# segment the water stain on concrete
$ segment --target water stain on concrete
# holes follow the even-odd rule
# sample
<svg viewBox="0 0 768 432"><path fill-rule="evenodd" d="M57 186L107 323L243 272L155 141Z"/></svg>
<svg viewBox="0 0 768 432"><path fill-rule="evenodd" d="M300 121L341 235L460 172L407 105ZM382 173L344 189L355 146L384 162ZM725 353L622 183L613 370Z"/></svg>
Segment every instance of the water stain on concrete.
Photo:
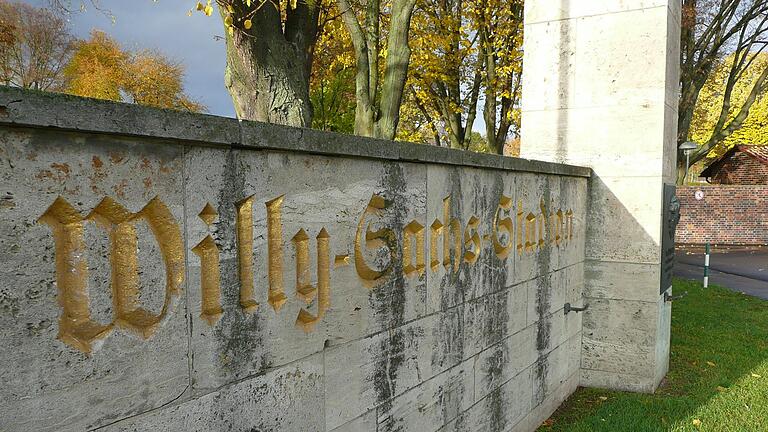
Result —
<svg viewBox="0 0 768 432"><path fill-rule="evenodd" d="M264 319L261 313L246 314L239 306L239 273L236 252L235 203L244 198L247 172L247 168L239 157L239 151L232 150L228 152L223 171L224 179L218 198L220 205L218 209L219 216L215 228L214 237L221 249L221 257L228 257L221 260L221 293L222 306L225 311L220 321L215 325L214 332L217 345L215 350L221 378L239 378L258 373L271 366L271 360L264 346ZM260 308L268 307L265 303Z"/></svg>

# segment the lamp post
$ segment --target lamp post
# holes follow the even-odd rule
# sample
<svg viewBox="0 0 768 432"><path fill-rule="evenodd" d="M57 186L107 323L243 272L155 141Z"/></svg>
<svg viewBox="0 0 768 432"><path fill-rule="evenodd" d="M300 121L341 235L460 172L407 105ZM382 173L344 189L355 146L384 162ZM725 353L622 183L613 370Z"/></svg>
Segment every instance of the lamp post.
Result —
<svg viewBox="0 0 768 432"><path fill-rule="evenodd" d="M685 173L683 181L683 186L687 178L689 167L689 163L690 153L694 150L698 148L698 145L694 142L688 141L683 143L679 146L679 150L682 150L685 155L686 159L685 169Z"/></svg>

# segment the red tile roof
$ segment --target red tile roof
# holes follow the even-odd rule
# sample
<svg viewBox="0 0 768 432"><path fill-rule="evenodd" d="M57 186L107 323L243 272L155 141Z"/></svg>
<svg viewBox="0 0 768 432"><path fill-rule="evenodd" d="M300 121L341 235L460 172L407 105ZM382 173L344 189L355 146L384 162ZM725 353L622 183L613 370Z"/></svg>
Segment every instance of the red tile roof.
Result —
<svg viewBox="0 0 768 432"><path fill-rule="evenodd" d="M736 152L742 152L747 154L767 165L768 165L768 145L737 145L727 151L724 155L712 162L701 172L700 177L713 177L725 161L732 157Z"/></svg>
<svg viewBox="0 0 768 432"><path fill-rule="evenodd" d="M738 151L746 153L758 159L767 164L768 164L768 145L759 146L751 145L753 146L743 145L737 145Z"/></svg>

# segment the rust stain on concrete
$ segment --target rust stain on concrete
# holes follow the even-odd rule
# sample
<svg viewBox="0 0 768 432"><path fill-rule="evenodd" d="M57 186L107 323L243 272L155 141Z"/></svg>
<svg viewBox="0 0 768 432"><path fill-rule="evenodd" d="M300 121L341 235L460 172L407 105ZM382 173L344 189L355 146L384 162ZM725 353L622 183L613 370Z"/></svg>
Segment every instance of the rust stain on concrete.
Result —
<svg viewBox="0 0 768 432"><path fill-rule="evenodd" d="M122 181L114 186L113 185L113 189L116 195L117 196L121 198L125 198L125 190L127 186L127 182L126 180L122 180Z"/></svg>
<svg viewBox="0 0 768 432"><path fill-rule="evenodd" d="M48 178L53 178L53 173L49 170L40 170L35 176L36 179L42 180Z"/></svg>
<svg viewBox="0 0 768 432"><path fill-rule="evenodd" d="M65 176L63 177L68 177L68 176L70 172L70 168L68 164L66 163L52 163L50 167L61 173Z"/></svg>
<svg viewBox="0 0 768 432"><path fill-rule="evenodd" d="M110 161L114 164L118 164L122 162L124 158L124 155L120 153L116 152L110 152L109 155Z"/></svg>

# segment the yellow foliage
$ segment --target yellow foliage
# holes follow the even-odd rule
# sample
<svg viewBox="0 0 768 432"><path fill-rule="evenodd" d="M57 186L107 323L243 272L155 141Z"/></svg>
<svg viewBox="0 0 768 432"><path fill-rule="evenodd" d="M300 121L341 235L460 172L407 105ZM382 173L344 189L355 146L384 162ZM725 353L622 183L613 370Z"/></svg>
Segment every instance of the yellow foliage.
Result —
<svg viewBox="0 0 768 432"><path fill-rule="evenodd" d="M254 15L260 8L265 6L276 7L280 10L283 18L283 22L285 22L285 13L287 8L296 9L297 5L297 0L259 0L255 2L248 0L245 1L244 9L242 0L215 0L221 10L225 11L224 18L224 24L227 31L232 34L237 30L249 30L252 26L252 19ZM207 16L212 16L214 11L213 4L213 0L207 0L205 5L201 2L197 0L194 10L199 11ZM330 0L319 0L322 2L327 2ZM316 1L314 0L304 0L307 1Z"/></svg>
<svg viewBox="0 0 768 432"><path fill-rule="evenodd" d="M464 124L472 111L478 111L472 98L468 97L478 71L485 68L481 53L494 57L493 73L484 78L478 91L479 107L486 93L498 101L519 99L520 90L518 77L522 68L522 19L510 13L511 8L520 6L523 0L466 0L462 2L435 0L417 0L417 7L411 19L409 44L411 49L408 79L400 112L398 139L421 142L434 142L436 136L445 142L448 128L446 117L459 117ZM317 3L321 11L318 27L318 39L312 49L313 64L311 70L310 91L317 127L346 131L355 108L355 55L350 35L340 15L336 0L301 0ZM285 24L286 12L297 5L296 0L216 0L226 31L231 35L246 31L252 37L256 11L263 7L276 7L282 15ZM375 64L379 71L377 88L370 90L372 99L380 101L381 82L386 79L383 69L389 52L387 46L392 4L390 0L382 0ZM515 101L510 110L504 112L504 121L512 124L515 132L519 129L520 113ZM196 1L196 10L211 16L212 0ZM365 23L365 2L353 1L358 20ZM484 150L476 135L465 142L465 147ZM477 36L481 31L489 37L481 39ZM500 101L498 111L502 113Z"/></svg>
<svg viewBox="0 0 768 432"><path fill-rule="evenodd" d="M353 133L356 101L355 90L355 67L356 63L351 38L341 18L336 9L335 0L322 0L319 5L321 9L318 36L314 49L312 72L310 79L310 95L314 111L312 127L320 129L346 133Z"/></svg>
<svg viewBox="0 0 768 432"><path fill-rule="evenodd" d="M715 69L702 89L694 113L689 137L692 141L702 144L707 142L711 136L723 106L723 95L733 57L731 56L723 60ZM749 114L741 127L728 137L713 147L707 156L709 158L718 158L731 148L739 144L754 145L768 145L768 95L764 94L759 96L751 107ZM757 57L734 87L731 99L728 121L734 118L743 105L753 87L756 79L768 65L768 54L764 53Z"/></svg>
<svg viewBox="0 0 768 432"><path fill-rule="evenodd" d="M68 83L66 92L73 95L118 101L125 101L155 107L177 109L197 112L206 111L204 106L185 95L183 88L184 69L182 65L171 61L159 53L152 51L129 52L122 49L119 44L102 31L94 30L89 40L78 42L74 56L63 70Z"/></svg>
<svg viewBox="0 0 768 432"><path fill-rule="evenodd" d="M332 0L323 0L322 9L331 13L321 14L322 30L319 35L314 48L312 86L316 87L321 80L329 81L342 70L353 69L356 63L351 38L341 18L333 8Z"/></svg>
<svg viewBox="0 0 768 432"><path fill-rule="evenodd" d="M124 90L133 102L142 105L164 108L169 108L197 112L205 111L205 107L199 103L194 101L184 94L183 85L184 68L181 64L171 61L157 52L151 51L142 51L131 55L130 63L128 64Z"/></svg>
<svg viewBox="0 0 768 432"><path fill-rule="evenodd" d="M65 92L79 96L118 101L122 100L121 87L126 78L126 67L128 63L128 57L118 44L105 33L98 30L92 30L90 40L78 42L73 57L64 69L64 74L68 84Z"/></svg>
<svg viewBox="0 0 768 432"><path fill-rule="evenodd" d="M497 99L507 98L515 100L519 99L520 89L515 79L522 72L522 20L512 16L510 12L513 5L519 6L522 0L468 0L460 4L434 0L419 0L412 20L410 45L412 50L406 97L401 108L401 121L398 135L399 139L423 142L435 142L434 131L438 131L444 141L448 141L446 116L459 114L463 124L467 120L471 110L476 109L469 94L473 87L476 73L480 72L483 78L480 91L481 102L486 93ZM515 131L519 128L520 108L515 106L506 114ZM484 54L494 58L494 76L486 75ZM476 135L464 146L479 150ZM485 42L479 36L482 32L488 36Z"/></svg>

